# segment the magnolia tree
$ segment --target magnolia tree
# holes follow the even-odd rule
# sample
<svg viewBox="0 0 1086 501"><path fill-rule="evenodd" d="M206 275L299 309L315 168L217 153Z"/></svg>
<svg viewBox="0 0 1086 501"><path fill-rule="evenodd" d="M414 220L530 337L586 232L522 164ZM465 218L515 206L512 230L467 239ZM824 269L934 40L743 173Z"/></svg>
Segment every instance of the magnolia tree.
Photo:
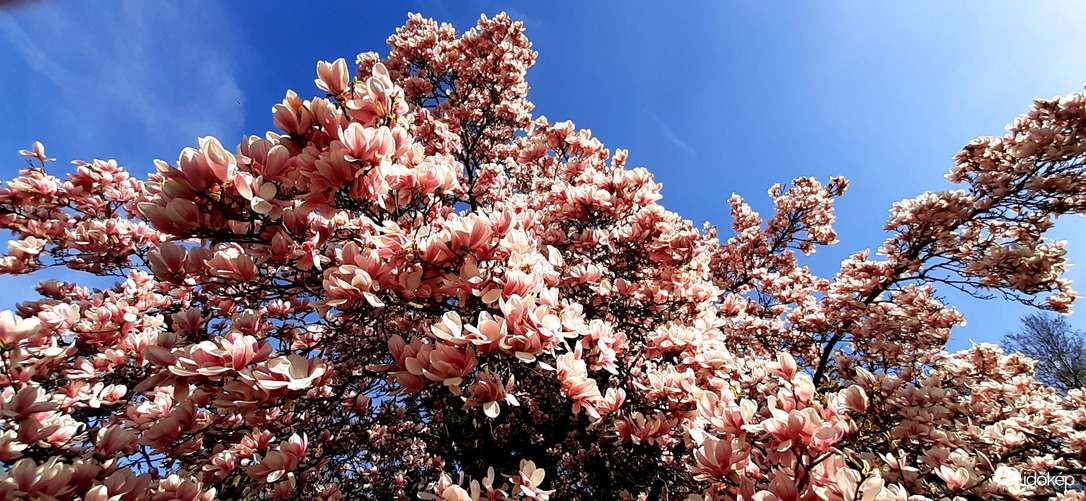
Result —
<svg viewBox="0 0 1086 501"><path fill-rule="evenodd" d="M104 291L50 279L39 284L40 298L0 313L0 492L8 499L162 500L259 499L612 499L875 500L1085 499L1064 486L1086 472L1086 393L1076 389L1064 395L1035 381L1031 360L984 343L955 354L942 349L962 315L936 298L935 287L953 287L979 296L1000 295L1066 313L1076 295L1065 278L1064 244L1043 237L1060 215L1086 212L1086 97L1076 95L1037 102L1000 137L982 137L964 147L948 177L962 189L920 195L893 205L881 248L852 255L832 278L816 277L799 259L836 240L832 204L848 183L804 178L768 190L776 211L763 218L736 195L731 198L732 231L723 242L714 227L699 228L659 205L660 187L645 169L626 167L626 150L609 151L587 131L532 115L525 74L536 58L520 24L501 14L458 36L451 26L414 16L389 39L389 55L360 54L354 78L344 60L317 64L319 96L306 100L291 92L272 110L276 132L247 138L232 152L209 136L141 181L111 161L75 162L74 172L56 173L40 144L24 153L32 164L0 190L0 227L14 235L0 269L10 275L63 267L120 280Z"/></svg>

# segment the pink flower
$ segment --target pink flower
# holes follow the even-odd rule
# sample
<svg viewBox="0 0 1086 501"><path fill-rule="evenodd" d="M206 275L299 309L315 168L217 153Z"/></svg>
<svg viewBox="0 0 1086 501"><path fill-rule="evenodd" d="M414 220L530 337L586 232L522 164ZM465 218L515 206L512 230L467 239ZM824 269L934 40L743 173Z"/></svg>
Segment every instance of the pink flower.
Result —
<svg viewBox="0 0 1086 501"><path fill-rule="evenodd" d="M47 393L40 388L30 386L26 386L16 392L11 391L10 388L5 391L6 397L0 405L0 416L17 419L21 419L29 416L33 414L51 411L58 408L57 403L46 400Z"/></svg>
<svg viewBox="0 0 1086 501"><path fill-rule="evenodd" d="M798 367L795 360L792 355L785 352L777 353L777 362L770 368L769 372L779 376L786 380L790 380L794 378L798 372Z"/></svg>
<svg viewBox="0 0 1086 501"><path fill-rule="evenodd" d="M450 311L445 313L442 317L440 322L434 324L431 328L431 332L436 338L454 345L461 345L466 344L470 341L462 336L463 330L462 320L459 315L455 312Z"/></svg>
<svg viewBox="0 0 1086 501"><path fill-rule="evenodd" d="M322 360L314 358L308 359L297 354L275 358L269 361L263 366L252 370L247 374L242 374L245 379L254 381L257 386L269 391L283 390L292 391L298 391L308 389L328 371L328 364Z"/></svg>
<svg viewBox="0 0 1086 501"><path fill-rule="evenodd" d="M102 428L98 431L95 443L94 453L97 457L108 459L121 452L129 453L134 450L136 445L137 433L132 430L124 428L118 425L112 425L108 427Z"/></svg>
<svg viewBox="0 0 1086 501"><path fill-rule="evenodd" d="M321 61L317 63L317 71L318 77L315 81L317 87L333 95L338 95L343 93L347 88L349 82L349 78L346 61L341 57L332 63Z"/></svg>
<svg viewBox="0 0 1086 501"><path fill-rule="evenodd" d="M513 394L515 389L514 378L512 374L503 386L497 378L489 373L481 373L476 377L476 381L468 387L469 397L465 397L464 410L476 407L483 407L485 415L491 418L497 417L500 413L499 401L504 401L510 405L519 406L519 402Z"/></svg>
<svg viewBox="0 0 1086 501"><path fill-rule="evenodd" d="M387 127L373 128L368 128L354 121L343 131L339 135L347 152L346 160L365 163L370 162L379 162L379 159L391 153L394 145L393 138Z"/></svg>
<svg viewBox="0 0 1086 501"><path fill-rule="evenodd" d="M865 391L860 387L856 385L852 385L842 391L845 404L850 410L857 412L863 412L867 410L869 403L868 397Z"/></svg>
<svg viewBox="0 0 1086 501"><path fill-rule="evenodd" d="M554 491L543 490L540 487L545 477L545 473L542 469L536 468L534 461L522 460L520 464L520 471L518 475L512 477L514 487L511 493L515 496L519 494L528 499L544 501L548 500Z"/></svg>
<svg viewBox="0 0 1086 501"><path fill-rule="evenodd" d="M804 444L809 444L821 425L821 420L812 408L801 410L793 410L789 412L785 412L778 409L772 409L773 417L764 422L765 430L779 442L778 450L785 450L795 445Z"/></svg>
<svg viewBox="0 0 1086 501"><path fill-rule="evenodd" d="M709 436L695 454L697 465L693 470L698 479L711 480L721 478L730 478L737 471L742 471L742 464L749 454L748 446L745 442L734 440L720 440Z"/></svg>
<svg viewBox="0 0 1086 501"><path fill-rule="evenodd" d="M269 451L263 460L248 468L248 474L254 479L261 482L274 483L296 469L299 463L305 456L309 439L304 434L300 436L295 433L286 441L280 443L276 450Z"/></svg>
<svg viewBox="0 0 1086 501"><path fill-rule="evenodd" d="M238 172L237 162L235 156L226 150L216 138L208 136L199 139L201 147L202 158L206 167L210 172L213 177L213 182L224 183L233 182L237 176Z"/></svg>
<svg viewBox="0 0 1086 501"><path fill-rule="evenodd" d="M142 202L138 204L139 210L158 230L177 235L183 234L201 226L204 220L201 210L194 202L184 199L173 199L162 205L158 203Z"/></svg>
<svg viewBox="0 0 1086 501"><path fill-rule="evenodd" d="M172 474L158 482L158 488L151 496L151 501L171 501L175 500L194 501L214 501L216 498L217 489L213 487L209 487L205 488L201 483L191 478L181 476L177 474Z"/></svg>
<svg viewBox="0 0 1086 501"><path fill-rule="evenodd" d="M935 470L937 474L946 484L949 489L954 490L962 490L973 483L970 472L966 469L962 467L954 467L950 465L943 465Z"/></svg>
<svg viewBox="0 0 1086 501"><path fill-rule="evenodd" d="M181 376L193 376L216 377L230 371L239 371L248 366L262 362L272 353L272 346L266 342L258 342L254 337L233 332L225 336L191 345L182 353L175 353L168 355L160 354L159 347L148 347L149 353L156 353L155 358L161 362L169 361L171 356L174 360L169 369L174 374Z"/></svg>
<svg viewBox="0 0 1086 501"><path fill-rule="evenodd" d="M19 154L26 157L34 158L43 163L48 162L52 162L56 160L55 158L46 158L46 156L43 144L39 141L35 141L32 147L32 151L24 150L20 150Z"/></svg>
<svg viewBox="0 0 1086 501"><path fill-rule="evenodd" d="M60 461L58 457L54 456L39 465L34 460L27 458L22 459L15 463L6 476L5 483L14 487L14 492L9 491L13 498L36 499L57 499L70 497L78 485L85 485L91 481L97 473L99 467L82 461L78 461L72 464L67 464Z"/></svg>
<svg viewBox="0 0 1086 501"><path fill-rule="evenodd" d="M354 120L367 125L376 125L391 115L391 118L406 112L406 104L403 90L392 82L388 71L383 64L377 63L372 70L372 75L362 84L356 84L355 91L356 98L345 102L349 114Z"/></svg>
<svg viewBox="0 0 1086 501"><path fill-rule="evenodd" d="M593 419L599 419L600 415L593 405L602 399L596 381L588 377L585 362L580 358L580 351L579 347L572 353L566 353L557 358L557 375L560 382L562 395L573 401L573 412L578 413L582 408Z"/></svg>
<svg viewBox="0 0 1086 501"><path fill-rule="evenodd" d="M37 317L25 318L16 317L10 310L0 311L0 349L9 349L32 337L41 330L41 323Z"/></svg>
<svg viewBox="0 0 1086 501"><path fill-rule="evenodd" d="M477 325L468 325L464 326L465 336L471 343L477 346L480 354L487 353L497 350L503 347L503 341L508 333L507 325L504 318L495 316L486 311L479 314L479 320Z"/></svg>

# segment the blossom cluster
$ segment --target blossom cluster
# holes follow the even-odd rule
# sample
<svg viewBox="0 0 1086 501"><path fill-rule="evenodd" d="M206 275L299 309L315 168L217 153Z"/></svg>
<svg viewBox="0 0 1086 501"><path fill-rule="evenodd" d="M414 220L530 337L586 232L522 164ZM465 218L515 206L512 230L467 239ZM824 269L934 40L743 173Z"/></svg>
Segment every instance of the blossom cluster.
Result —
<svg viewBox="0 0 1086 501"><path fill-rule="evenodd" d="M246 138L233 151L209 136L141 181L111 161L74 162L73 172L57 178L40 142L21 152L31 164L0 189L0 228L13 235L0 274L25 274L56 266L120 280L104 290L50 279L39 284L40 297L0 313L0 498L114 500L307 499L616 499L888 501L1083 498L1081 493L1016 480L1013 470L1062 475L1086 471L1086 392L1059 393L1033 380L1032 361L987 344L948 354L944 346L963 316L938 298L946 286L981 296L993 293L1067 312L1076 295L1065 278L1064 244L1044 237L1056 217L1086 213L1086 97L1076 95L1038 102L1000 137L974 140L957 157L949 177L963 187L895 203L885 227L891 236L874 252L857 252L831 277L817 277L801 259L835 241L833 201L847 190L846 180L803 178L768 189L774 212L764 219L739 195L730 197L732 228L699 227L661 206L660 186L646 169L628 167L626 150L609 150L588 131L533 115L525 74L536 58L522 24L500 14L459 35L451 26L413 15L391 38L389 55L360 54L353 75L345 58L316 64L318 96L306 100L291 90L271 112L276 132Z"/></svg>

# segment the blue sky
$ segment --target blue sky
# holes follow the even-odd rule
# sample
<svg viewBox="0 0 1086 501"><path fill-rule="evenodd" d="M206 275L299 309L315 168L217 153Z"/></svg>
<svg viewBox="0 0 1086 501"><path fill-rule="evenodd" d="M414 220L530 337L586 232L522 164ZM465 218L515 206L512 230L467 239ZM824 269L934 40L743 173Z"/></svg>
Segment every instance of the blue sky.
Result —
<svg viewBox="0 0 1086 501"><path fill-rule="evenodd" d="M466 30L483 13L507 12L524 22L540 58L528 76L536 113L591 129L609 148L629 148L631 165L647 166L664 185L664 205L692 220L728 225L726 199L735 191L763 211L769 207L765 189L799 176L846 176L853 184L838 206L839 245L821 251L808 263L820 274L831 275L846 255L881 244L887 210L894 201L950 186L942 177L958 149L979 134L997 134L1035 98L1079 91L1086 80L1085 2L903 2L893 5L858 2L715 2L674 4L657 2L305 2L198 2L39 2L0 11L0 114L8 118L0 128L0 174L10 179L22 163L16 152L41 139L50 155L63 159L115 158L135 173L150 172L154 157L175 161L180 150L209 133L235 145L244 134L260 134L271 128L270 109L289 88L312 97L315 63L372 50L386 53L385 39L414 11ZM969 340L997 342L1030 309L1001 301L983 302L948 293L947 300L966 314L968 325L955 331L950 349L967 347ZM1078 290L1086 289L1086 220L1074 217L1058 224L1054 236L1067 240ZM27 297L39 277L0 277L0 301L4 307ZM1086 329L1086 312L1070 316L1071 324Z"/></svg>

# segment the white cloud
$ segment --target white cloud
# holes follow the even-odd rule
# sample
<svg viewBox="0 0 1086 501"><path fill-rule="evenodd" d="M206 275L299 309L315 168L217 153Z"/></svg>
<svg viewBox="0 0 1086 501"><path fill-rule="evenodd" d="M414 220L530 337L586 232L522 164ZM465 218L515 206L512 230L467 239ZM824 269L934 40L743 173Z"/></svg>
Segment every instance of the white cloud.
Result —
<svg viewBox="0 0 1086 501"><path fill-rule="evenodd" d="M0 30L14 46L16 50L33 70L43 75L59 87L63 88L65 81L70 80L70 75L45 54L41 50L18 24L12 16L4 13L0 13Z"/></svg>
<svg viewBox="0 0 1086 501"><path fill-rule="evenodd" d="M697 157L695 149L673 132L668 124L652 112L645 110L646 114L656 122L665 138L688 155L692 157Z"/></svg>

